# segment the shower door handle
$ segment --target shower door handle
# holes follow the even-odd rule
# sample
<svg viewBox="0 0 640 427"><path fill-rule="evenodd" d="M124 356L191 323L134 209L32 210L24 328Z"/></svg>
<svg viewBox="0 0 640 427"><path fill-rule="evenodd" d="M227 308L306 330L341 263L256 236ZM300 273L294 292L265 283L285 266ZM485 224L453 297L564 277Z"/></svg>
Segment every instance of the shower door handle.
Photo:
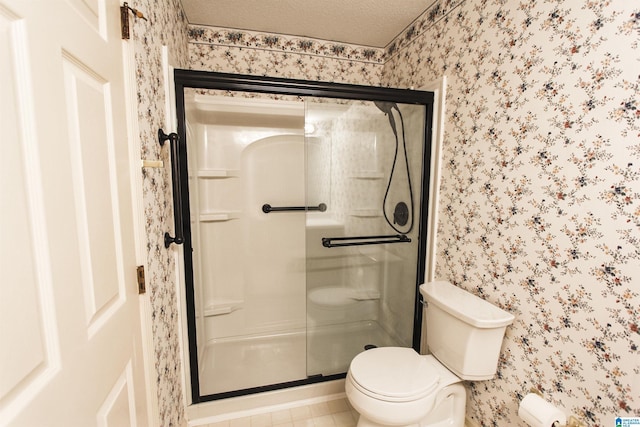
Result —
<svg viewBox="0 0 640 427"><path fill-rule="evenodd" d="M172 237L168 231L164 235L164 242L165 248L169 248L172 242L179 245L184 243L182 211L182 201L180 163L179 135L176 133L165 134L163 130L159 128L158 133L159 144L163 146L166 140L170 140L171 169L173 192L174 216L174 227L175 237Z"/></svg>

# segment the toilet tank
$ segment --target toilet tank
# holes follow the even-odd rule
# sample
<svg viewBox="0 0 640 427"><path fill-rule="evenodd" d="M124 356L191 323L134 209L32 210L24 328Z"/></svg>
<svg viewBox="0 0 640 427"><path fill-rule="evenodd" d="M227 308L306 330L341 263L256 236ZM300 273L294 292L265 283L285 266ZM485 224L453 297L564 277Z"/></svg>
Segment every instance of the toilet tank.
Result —
<svg viewBox="0 0 640 427"><path fill-rule="evenodd" d="M426 302L423 317L427 333L427 347L433 356L460 378L466 380L485 380L493 378L496 372L501 347L506 328L514 319L513 315L470 293L445 281L436 281L420 285L420 292Z"/></svg>

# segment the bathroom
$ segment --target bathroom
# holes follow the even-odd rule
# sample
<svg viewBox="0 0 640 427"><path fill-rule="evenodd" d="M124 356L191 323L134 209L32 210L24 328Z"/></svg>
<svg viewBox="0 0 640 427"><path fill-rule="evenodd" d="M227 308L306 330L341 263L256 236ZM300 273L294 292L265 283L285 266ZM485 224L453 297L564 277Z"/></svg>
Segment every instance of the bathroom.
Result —
<svg viewBox="0 0 640 427"><path fill-rule="evenodd" d="M165 124L162 91L161 46L169 45L177 67L242 74L273 75L312 80L419 89L447 76L439 212L436 276L460 286L515 314L517 319L507 332L496 380L469 387L468 418L479 425L524 426L517 418L518 401L533 387L590 425L605 425L618 416L638 416L638 317L640 272L638 268L639 174L637 97L638 11L629 4L566 2L519 4L467 1L455 2L436 1L385 49L342 45L342 49L332 49L334 41L308 40L313 55L292 47L299 46L297 37L188 25L179 0L161 4L143 0L134 5L155 19L153 24L137 20L132 31L139 65L139 123L144 158L166 158L168 152L157 147L155 132ZM179 325L180 311L173 252L165 250L161 236L172 226L168 171L145 168L143 179L147 217L149 288L153 316L152 329L156 357L158 408L162 425L186 426L187 416ZM267 46L262 41L269 34L275 45Z"/></svg>

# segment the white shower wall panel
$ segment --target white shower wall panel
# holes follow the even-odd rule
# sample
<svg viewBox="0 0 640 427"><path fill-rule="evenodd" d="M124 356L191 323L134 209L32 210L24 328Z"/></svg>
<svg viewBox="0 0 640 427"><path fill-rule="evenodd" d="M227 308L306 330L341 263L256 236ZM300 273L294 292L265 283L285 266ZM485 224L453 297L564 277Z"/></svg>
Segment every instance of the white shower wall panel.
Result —
<svg viewBox="0 0 640 427"><path fill-rule="evenodd" d="M294 310L305 305L305 211L263 213L262 206L266 203L275 206L305 206L304 157L304 137L297 135L280 135L263 139L254 143L246 149L242 156L242 169L246 185L243 191L246 227L244 231L246 254L250 267L246 269L247 297L253 300L290 299L291 307L260 306L260 320L262 324L272 324L276 329L281 322L288 322L295 317ZM299 320L304 321L304 313Z"/></svg>
<svg viewBox="0 0 640 427"><path fill-rule="evenodd" d="M325 214L313 213L307 214L306 231L306 287L308 291L312 290L319 287L325 287L348 286L344 279L345 254L347 254L347 250L342 248L334 248L330 250L322 245L322 238L327 237L335 237L344 236L344 225L332 219L327 218Z"/></svg>
<svg viewBox="0 0 640 427"><path fill-rule="evenodd" d="M198 167L201 169L239 169L241 154L244 149L253 142L269 136L275 135L280 132L275 129L252 128L254 127L218 124L206 124L204 127L204 135L199 141L199 146Z"/></svg>
<svg viewBox="0 0 640 427"><path fill-rule="evenodd" d="M208 343L216 342L222 339L261 337L305 328L306 314L304 299L301 303L299 294L285 297L270 297L258 299L245 298L240 308L228 314L222 315L205 317L205 325Z"/></svg>
<svg viewBox="0 0 640 427"><path fill-rule="evenodd" d="M207 179L201 176L199 187L199 199L201 206L200 214L211 213L217 211L239 211L241 204L241 179L234 177L214 179ZM237 174L237 172L232 173Z"/></svg>
<svg viewBox="0 0 640 427"><path fill-rule="evenodd" d="M206 152L233 157L226 162L215 159L202 163L205 168L216 171L226 164L234 177L205 180L200 189L201 211L210 213L225 212L230 216L228 220L217 220L201 225L202 234L203 284L206 306L216 308L205 320L207 341L237 336L246 336L278 332L303 327L305 320L305 211L263 213L262 206L266 203L276 206L305 206L304 139L301 135L279 134L247 142L253 137L264 135L264 131L255 131L224 126L209 126ZM235 144L226 144L223 150L215 149L213 142L220 138L226 141L235 138Z"/></svg>
<svg viewBox="0 0 640 427"><path fill-rule="evenodd" d="M242 227L240 221L226 221L224 222L211 222L200 224L200 240L201 266L203 286L203 293L205 304L205 308L219 305L224 301L242 301L244 297L244 285L245 280L244 273L247 264L242 255L243 249L237 237L242 234ZM232 243L237 240L237 244Z"/></svg>

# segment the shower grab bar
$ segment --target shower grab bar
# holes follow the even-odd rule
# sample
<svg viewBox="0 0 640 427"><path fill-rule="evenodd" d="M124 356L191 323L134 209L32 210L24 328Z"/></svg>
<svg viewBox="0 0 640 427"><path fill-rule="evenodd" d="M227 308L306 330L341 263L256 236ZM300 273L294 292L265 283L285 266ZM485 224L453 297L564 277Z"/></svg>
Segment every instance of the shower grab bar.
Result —
<svg viewBox="0 0 640 427"><path fill-rule="evenodd" d="M159 128L158 133L159 144L163 147L166 140L170 141L172 177L174 212L174 223L175 237L171 237L170 232L165 232L164 237L164 243L166 249L173 243L179 245L184 243L182 212L182 195L181 190L180 161L179 138L178 133L165 134L163 130Z"/></svg>
<svg viewBox="0 0 640 427"><path fill-rule="evenodd" d="M327 204L321 203L317 206L301 206L279 207L273 207L269 204L264 204L262 207L262 211L265 213L275 212L292 211L317 211L324 212L327 208Z"/></svg>
<svg viewBox="0 0 640 427"><path fill-rule="evenodd" d="M342 237L322 237L322 245L327 248L348 246L371 245L393 243L407 243L412 242L410 238L403 234L396 235L388 235L366 236ZM333 243L333 241L343 241L343 243Z"/></svg>

